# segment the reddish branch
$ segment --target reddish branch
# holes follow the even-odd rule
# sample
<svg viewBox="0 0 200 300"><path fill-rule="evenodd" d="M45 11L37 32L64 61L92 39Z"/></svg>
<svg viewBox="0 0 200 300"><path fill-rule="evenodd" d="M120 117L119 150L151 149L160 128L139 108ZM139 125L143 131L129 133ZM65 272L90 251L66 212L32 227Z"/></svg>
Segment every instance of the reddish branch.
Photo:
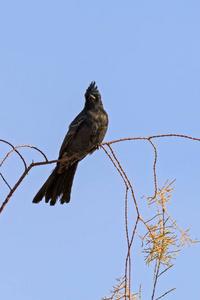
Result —
<svg viewBox="0 0 200 300"><path fill-rule="evenodd" d="M20 178L14 186L10 191L5 200L1 206L0 209L0 213L1 213L6 205L17 188L23 180L28 173L33 167L43 165L55 163L60 162L65 162L70 160L79 155L77 153L69 158L65 159L55 160L42 162L32 163L27 167L26 168L24 172ZM32 146L31 148L33 148Z"/></svg>

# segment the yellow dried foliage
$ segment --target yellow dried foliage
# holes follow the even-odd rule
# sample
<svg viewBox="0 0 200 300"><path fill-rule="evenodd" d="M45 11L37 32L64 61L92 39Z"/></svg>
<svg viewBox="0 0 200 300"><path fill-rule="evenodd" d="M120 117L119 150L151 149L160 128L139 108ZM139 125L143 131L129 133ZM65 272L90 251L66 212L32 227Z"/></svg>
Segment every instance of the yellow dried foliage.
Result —
<svg viewBox="0 0 200 300"><path fill-rule="evenodd" d="M180 250L180 246L184 245L188 245L196 243L196 241L192 240L188 234L189 230L182 231L177 224L172 218L169 214L167 210L167 204L170 204L171 193L173 189L172 185L174 181L167 185L168 181L166 181L162 188L158 190L155 197L144 197L148 200L149 209L156 204L157 213L154 217L144 223L146 224L147 232L143 237L139 236L144 244L144 240L146 245L142 252L146 254L145 260L148 265L153 261L159 261L159 263L168 267L168 266L172 265L172 260L176 258L177 255Z"/></svg>
<svg viewBox="0 0 200 300"><path fill-rule="evenodd" d="M123 280L120 279L122 278L118 278L117 281L117 285L112 287L114 288L108 293L112 295L109 297L105 297L101 299L104 300L117 300L126 299L133 300L137 300L139 299L135 297L138 295L133 293L129 294L129 289L128 285L125 284L125 279Z"/></svg>

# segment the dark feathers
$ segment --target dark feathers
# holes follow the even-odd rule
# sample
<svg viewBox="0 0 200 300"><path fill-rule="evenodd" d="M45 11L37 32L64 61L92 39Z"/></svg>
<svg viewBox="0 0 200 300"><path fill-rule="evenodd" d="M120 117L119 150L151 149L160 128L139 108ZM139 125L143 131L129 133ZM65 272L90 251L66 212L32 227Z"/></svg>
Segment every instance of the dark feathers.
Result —
<svg viewBox="0 0 200 300"><path fill-rule="evenodd" d="M95 81L93 82L91 82L91 83L87 90L86 89L85 98L86 98L90 96L91 95L100 95L99 90L98 92L98 87L94 85L96 85Z"/></svg>
<svg viewBox="0 0 200 300"><path fill-rule="evenodd" d="M57 165L47 180L33 199L33 203L39 203L45 196L45 203L50 202L50 205L54 205L59 197L61 204L69 202L73 180L79 161L83 159L86 155L91 154L96 150L106 134L108 123L108 117L103 107L100 94L95 82L92 82L86 91L85 96L85 104L84 108L78 116L72 122L61 146L59 154L59 159L69 158L77 153L77 157L67 162L57 163Z"/></svg>

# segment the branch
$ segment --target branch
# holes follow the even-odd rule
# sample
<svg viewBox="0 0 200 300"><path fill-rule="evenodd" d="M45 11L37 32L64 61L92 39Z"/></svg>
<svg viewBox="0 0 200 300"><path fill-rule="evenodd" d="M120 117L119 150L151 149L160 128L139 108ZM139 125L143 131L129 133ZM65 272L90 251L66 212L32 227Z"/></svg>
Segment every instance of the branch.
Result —
<svg viewBox="0 0 200 300"><path fill-rule="evenodd" d="M33 167L37 166L50 164L54 163L65 162L69 161L74 158L78 156L78 154L74 154L74 155L68 158L64 159L55 160L42 162L32 163L27 167L26 168L24 172L13 188L10 191L2 205L1 204L0 210L0 214L1 214L6 205L17 188L23 180L24 178ZM33 146L32 148L34 148Z"/></svg>

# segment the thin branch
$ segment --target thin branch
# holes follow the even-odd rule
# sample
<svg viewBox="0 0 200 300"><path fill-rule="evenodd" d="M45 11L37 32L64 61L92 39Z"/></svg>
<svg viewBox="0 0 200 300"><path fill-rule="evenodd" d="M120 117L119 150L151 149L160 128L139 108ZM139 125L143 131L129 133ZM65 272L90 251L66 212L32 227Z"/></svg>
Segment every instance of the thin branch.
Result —
<svg viewBox="0 0 200 300"><path fill-rule="evenodd" d="M2 174L1 172L0 175L1 176L3 180L9 188L11 191L11 188L7 181L5 179L3 175Z"/></svg>
<svg viewBox="0 0 200 300"><path fill-rule="evenodd" d="M26 147L34 149L41 153L44 157L47 163L48 161L48 160L46 156L41 150L36 147L28 145L22 145L14 147L10 152L9 151L1 163L0 166L0 168L9 156L11 153L16 152L17 152L16 149L20 148L24 148ZM27 166L25 162L25 161L22 156L21 156L23 160L25 165L25 170L27 167ZM21 155L20 152L19 154Z"/></svg>
<svg viewBox="0 0 200 300"><path fill-rule="evenodd" d="M152 200L155 199L155 198L157 194L157 180L156 171L157 155L157 151L156 147L153 142L152 142L150 138L148 139L152 146L153 146L154 150L154 156L155 154L154 158L153 169L154 176L154 180L155 192L153 197Z"/></svg>
<svg viewBox="0 0 200 300"><path fill-rule="evenodd" d="M10 191L10 192L7 196L5 200L1 206L0 209L0 214L1 214L6 205L10 199L17 188L23 180L24 178L33 167L37 166L50 164L55 163L62 162L66 162L78 156L78 154L74 154L74 155L68 158L64 159L55 160L42 162L32 163L28 166L20 178L15 185Z"/></svg>
<svg viewBox="0 0 200 300"><path fill-rule="evenodd" d="M158 277L159 277L168 270L172 267L173 267L174 264L171 265L159 274Z"/></svg>
<svg viewBox="0 0 200 300"><path fill-rule="evenodd" d="M116 143L125 141L142 140L147 140L156 138L171 137L177 137L189 139L197 141L200 141L200 138L195 138L190 136L178 134L165 134L161 135L155 135L147 137L140 137L126 138L115 140L109 142L110 145ZM100 145L105 145L109 143L107 142L105 142Z"/></svg>
<svg viewBox="0 0 200 300"><path fill-rule="evenodd" d="M155 299L158 300L160 299L169 293L176 289L177 288L172 288L172 289L168 291L161 296Z"/></svg>
<svg viewBox="0 0 200 300"><path fill-rule="evenodd" d="M23 162L23 163L25 167L26 170L27 167L26 162L25 161L21 154L16 150L15 151L19 156ZM6 143L7 144L13 148L14 149L16 148L10 143L4 140L0 139L0 142Z"/></svg>
<svg viewBox="0 0 200 300"><path fill-rule="evenodd" d="M134 192L133 188L129 179L127 175L121 165L114 152L111 146L109 145L111 144L107 144L111 151L113 156L117 162L122 173L123 173L124 177L126 180L131 190L133 201L134 199L135 207L138 215L139 217L139 211L137 203Z"/></svg>

